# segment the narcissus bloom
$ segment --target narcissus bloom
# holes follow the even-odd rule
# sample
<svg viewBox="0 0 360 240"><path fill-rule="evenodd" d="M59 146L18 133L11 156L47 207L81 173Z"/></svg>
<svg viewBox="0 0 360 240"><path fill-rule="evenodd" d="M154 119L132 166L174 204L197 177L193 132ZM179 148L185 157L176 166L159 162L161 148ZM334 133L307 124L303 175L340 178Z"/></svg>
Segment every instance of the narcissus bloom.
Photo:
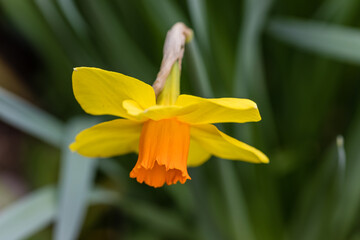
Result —
<svg viewBox="0 0 360 240"><path fill-rule="evenodd" d="M186 179L191 179L187 170L187 165L192 167L201 165L213 155L223 159L240 160L255 163L268 163L268 159L262 152L219 131L212 123L229 122L241 123L259 121L261 118L256 104L252 100L232 98L207 99L189 95L179 95L179 85L172 85L171 81L167 82L163 92L156 98L153 88L144 82L122 74L94 68L80 67L73 70L73 88L75 97L81 106L87 113L95 115L114 115L122 118L98 124L79 133L70 148L82 155L89 157L109 157L134 152L138 153L138 161L130 174L130 178L136 178L138 182L147 184L154 187L161 187L166 183L170 185L178 182L185 183ZM179 74L178 65L171 74Z"/></svg>

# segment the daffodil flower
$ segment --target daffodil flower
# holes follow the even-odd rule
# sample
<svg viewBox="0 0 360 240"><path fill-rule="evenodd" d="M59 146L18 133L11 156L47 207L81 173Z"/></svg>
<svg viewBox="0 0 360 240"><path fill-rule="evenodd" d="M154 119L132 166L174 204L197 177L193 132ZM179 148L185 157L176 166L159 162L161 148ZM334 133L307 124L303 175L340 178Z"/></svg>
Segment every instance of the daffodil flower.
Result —
<svg viewBox="0 0 360 240"><path fill-rule="evenodd" d="M137 79L118 73L95 68L83 67L75 68L73 74L73 89L75 97L81 106L87 113L95 115L112 115L123 118L98 124L79 133L70 148L82 155L89 157L110 157L133 152L138 153L138 160L130 174L130 178L136 178L138 182L147 184L154 187L160 187L165 184L185 183L187 179L191 179L186 168L201 165L213 155L223 159L240 160L255 163L268 163L268 158L260 151L221 132L211 123L230 122L239 123L259 121L261 118L256 104L252 101L247 99L229 98L209 99L188 95L179 95L179 83L180 73L178 64L174 64L169 77L175 81L167 81L164 89L157 98L151 86Z"/></svg>

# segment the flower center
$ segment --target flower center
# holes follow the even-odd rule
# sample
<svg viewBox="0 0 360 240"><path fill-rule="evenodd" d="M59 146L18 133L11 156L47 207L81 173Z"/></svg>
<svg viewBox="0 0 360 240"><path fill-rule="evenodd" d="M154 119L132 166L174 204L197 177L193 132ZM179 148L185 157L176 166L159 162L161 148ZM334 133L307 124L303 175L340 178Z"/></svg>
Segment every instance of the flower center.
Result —
<svg viewBox="0 0 360 240"><path fill-rule="evenodd" d="M179 182L184 183L187 179L191 179L187 171L187 162L190 140L190 128L188 124L180 122L173 118L171 119L165 119L157 121L149 120L144 123L141 134L139 144L139 156L136 165L130 173L130 178L136 178L138 182L147 184L154 187L159 187L163 186L165 182L169 185Z"/></svg>

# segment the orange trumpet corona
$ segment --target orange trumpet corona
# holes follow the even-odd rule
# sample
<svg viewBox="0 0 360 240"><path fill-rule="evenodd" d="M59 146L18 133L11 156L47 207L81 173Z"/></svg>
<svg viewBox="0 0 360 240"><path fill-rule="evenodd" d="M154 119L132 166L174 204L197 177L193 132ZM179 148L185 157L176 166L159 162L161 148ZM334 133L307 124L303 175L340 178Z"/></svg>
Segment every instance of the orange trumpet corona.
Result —
<svg viewBox="0 0 360 240"><path fill-rule="evenodd" d="M147 184L154 187L159 187L164 186L165 182L169 185L174 184L178 182L185 183L187 179L191 179L187 171L187 163L190 141L190 128L189 124L181 122L174 118L169 119L164 119L157 121L151 120L145 121L140 135L139 148L139 156L136 165L130 173L130 178L136 178L138 182Z"/></svg>

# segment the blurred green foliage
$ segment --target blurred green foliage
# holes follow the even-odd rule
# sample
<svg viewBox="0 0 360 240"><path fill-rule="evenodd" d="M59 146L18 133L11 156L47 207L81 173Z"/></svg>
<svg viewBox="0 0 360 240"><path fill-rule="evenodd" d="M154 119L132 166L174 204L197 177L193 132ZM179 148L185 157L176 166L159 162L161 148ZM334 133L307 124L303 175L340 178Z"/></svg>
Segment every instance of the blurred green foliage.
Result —
<svg viewBox="0 0 360 240"><path fill-rule="evenodd" d="M12 154L2 146L0 158L0 233L1 239L85 239L213 239L275 240L360 239L360 149L360 80L360 29L359 18L360 2L356 0L287 1L281 0L206 1L202 0L173 1L157 0L75 0L0 0L0 84L4 89L0 89L0 130L6 134L0 139L22 154ZM130 75L151 84L155 78L161 62L163 44L167 30L178 21L182 21L194 30L194 40L186 46L182 78L182 92L205 97L241 97L253 99L258 105L263 118L262 122L247 124L225 124L221 126L231 135L264 151L270 158L270 165L256 165L212 159L202 166L189 171L192 179L184 185L177 185L154 189L139 184L128 176L137 156L131 154L113 159L89 160L69 152L67 145L76 132L99 120L95 117L77 118L84 113L76 102L72 92L71 78L72 68L78 66L94 66ZM9 133L1 129L7 129L15 135L20 130L25 133L10 142ZM335 142L338 135L344 136L343 141ZM40 206L40 211L33 211Z"/></svg>

